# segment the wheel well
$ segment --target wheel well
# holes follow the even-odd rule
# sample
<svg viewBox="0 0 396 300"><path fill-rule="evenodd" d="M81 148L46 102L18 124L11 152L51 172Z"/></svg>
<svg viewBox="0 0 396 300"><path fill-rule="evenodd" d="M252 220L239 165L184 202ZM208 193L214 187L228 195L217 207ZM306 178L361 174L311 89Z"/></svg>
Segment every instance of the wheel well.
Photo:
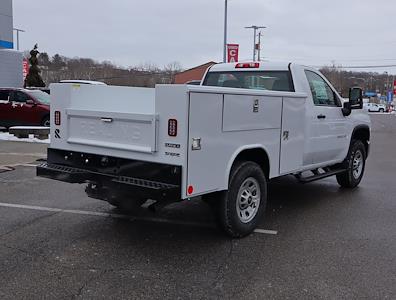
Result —
<svg viewBox="0 0 396 300"><path fill-rule="evenodd" d="M270 165L268 156L265 150L260 148L256 148L254 149L250 149L244 150L238 154L233 163L233 167L237 162L244 161L252 161L258 164L262 169L267 179L269 179Z"/></svg>
<svg viewBox="0 0 396 300"><path fill-rule="evenodd" d="M355 129L352 136L352 140L359 140L363 142L365 146L366 150L366 153L368 156L369 148L370 134L370 130L366 127L362 127Z"/></svg>

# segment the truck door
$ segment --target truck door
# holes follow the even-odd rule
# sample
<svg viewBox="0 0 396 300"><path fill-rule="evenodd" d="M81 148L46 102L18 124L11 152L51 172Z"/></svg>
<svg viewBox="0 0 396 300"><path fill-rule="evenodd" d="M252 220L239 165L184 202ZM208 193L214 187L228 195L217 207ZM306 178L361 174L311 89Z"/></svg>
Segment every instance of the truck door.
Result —
<svg viewBox="0 0 396 300"><path fill-rule="evenodd" d="M10 118L14 125L37 125L38 121L38 117L35 113L34 105L25 103L28 100L32 100L30 96L20 91L13 91L10 95L10 104L11 106L9 114Z"/></svg>
<svg viewBox="0 0 396 300"><path fill-rule="evenodd" d="M342 113L341 107L341 103L337 95L326 81L317 73L307 69L305 72L311 92L310 98L314 105L309 117L310 119L310 132L309 141L313 156L312 161L313 164L342 159L346 148L348 148L349 138L347 134L347 122Z"/></svg>
<svg viewBox="0 0 396 300"><path fill-rule="evenodd" d="M7 127L11 125L13 125L9 123L11 122L9 114L10 112L11 104L9 100L9 94L10 94L9 90L0 90L0 126L5 126Z"/></svg>

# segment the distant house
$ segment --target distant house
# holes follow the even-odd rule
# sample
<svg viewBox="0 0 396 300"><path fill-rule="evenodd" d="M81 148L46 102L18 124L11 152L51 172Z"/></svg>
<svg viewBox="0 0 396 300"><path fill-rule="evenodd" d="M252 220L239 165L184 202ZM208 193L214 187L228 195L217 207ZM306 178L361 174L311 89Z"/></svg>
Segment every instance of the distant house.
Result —
<svg viewBox="0 0 396 300"><path fill-rule="evenodd" d="M205 73L208 68L217 63L212 61L202 65L186 70L175 75L174 79L174 83L177 84L184 84L190 81L195 80L201 80Z"/></svg>

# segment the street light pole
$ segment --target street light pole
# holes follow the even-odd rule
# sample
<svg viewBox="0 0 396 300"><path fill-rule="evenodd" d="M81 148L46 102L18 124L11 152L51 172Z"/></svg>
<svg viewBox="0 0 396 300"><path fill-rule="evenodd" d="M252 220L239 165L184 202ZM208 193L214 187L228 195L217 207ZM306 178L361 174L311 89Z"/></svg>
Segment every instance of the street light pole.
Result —
<svg viewBox="0 0 396 300"><path fill-rule="evenodd" d="M251 25L253 26L245 27L247 29L253 29L254 34L254 38L253 43L254 41L253 48L253 61L257 60L256 59L256 40L257 30L259 29L263 29L267 27L263 26L259 26Z"/></svg>
<svg viewBox="0 0 396 300"><path fill-rule="evenodd" d="M19 45L19 32L25 32L24 30L15 28L14 27L14 31L16 31L17 39L17 48L18 52L20 48Z"/></svg>
<svg viewBox="0 0 396 300"><path fill-rule="evenodd" d="M223 58L223 62L226 63L227 57L227 35L228 11L228 0L225 0L225 7L224 24L224 41Z"/></svg>
<svg viewBox="0 0 396 300"><path fill-rule="evenodd" d="M257 52L258 57L258 61L261 61L261 37L262 35L261 30L258 35L258 48L257 50L258 54Z"/></svg>

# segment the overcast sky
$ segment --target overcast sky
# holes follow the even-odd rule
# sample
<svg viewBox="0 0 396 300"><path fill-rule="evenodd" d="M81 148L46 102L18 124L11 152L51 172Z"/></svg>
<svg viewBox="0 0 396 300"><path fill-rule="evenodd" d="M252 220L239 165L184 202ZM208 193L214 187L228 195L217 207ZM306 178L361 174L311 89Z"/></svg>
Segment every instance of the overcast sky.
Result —
<svg viewBox="0 0 396 300"><path fill-rule="evenodd" d="M147 63L152 63L162 66L173 61L178 61L186 68L213 60L222 61L224 0L115 0L109 1L87 0L42 0L38 1L24 0L14 0L14 27L25 29L26 33L21 34L21 49L31 48L37 41L40 50L52 55L56 53L67 56L89 57L99 60L107 60L124 67ZM262 56L268 59L294 61L311 65L331 65L333 60L338 65L381 65L396 64L396 39L395 32L396 0L298 0L229 0L229 43L239 43L241 48L240 60L252 59L253 32L243 27L253 25L263 25L269 27L263 31ZM391 73L396 73L396 67L385 69ZM372 71L385 71L382 67Z"/></svg>

